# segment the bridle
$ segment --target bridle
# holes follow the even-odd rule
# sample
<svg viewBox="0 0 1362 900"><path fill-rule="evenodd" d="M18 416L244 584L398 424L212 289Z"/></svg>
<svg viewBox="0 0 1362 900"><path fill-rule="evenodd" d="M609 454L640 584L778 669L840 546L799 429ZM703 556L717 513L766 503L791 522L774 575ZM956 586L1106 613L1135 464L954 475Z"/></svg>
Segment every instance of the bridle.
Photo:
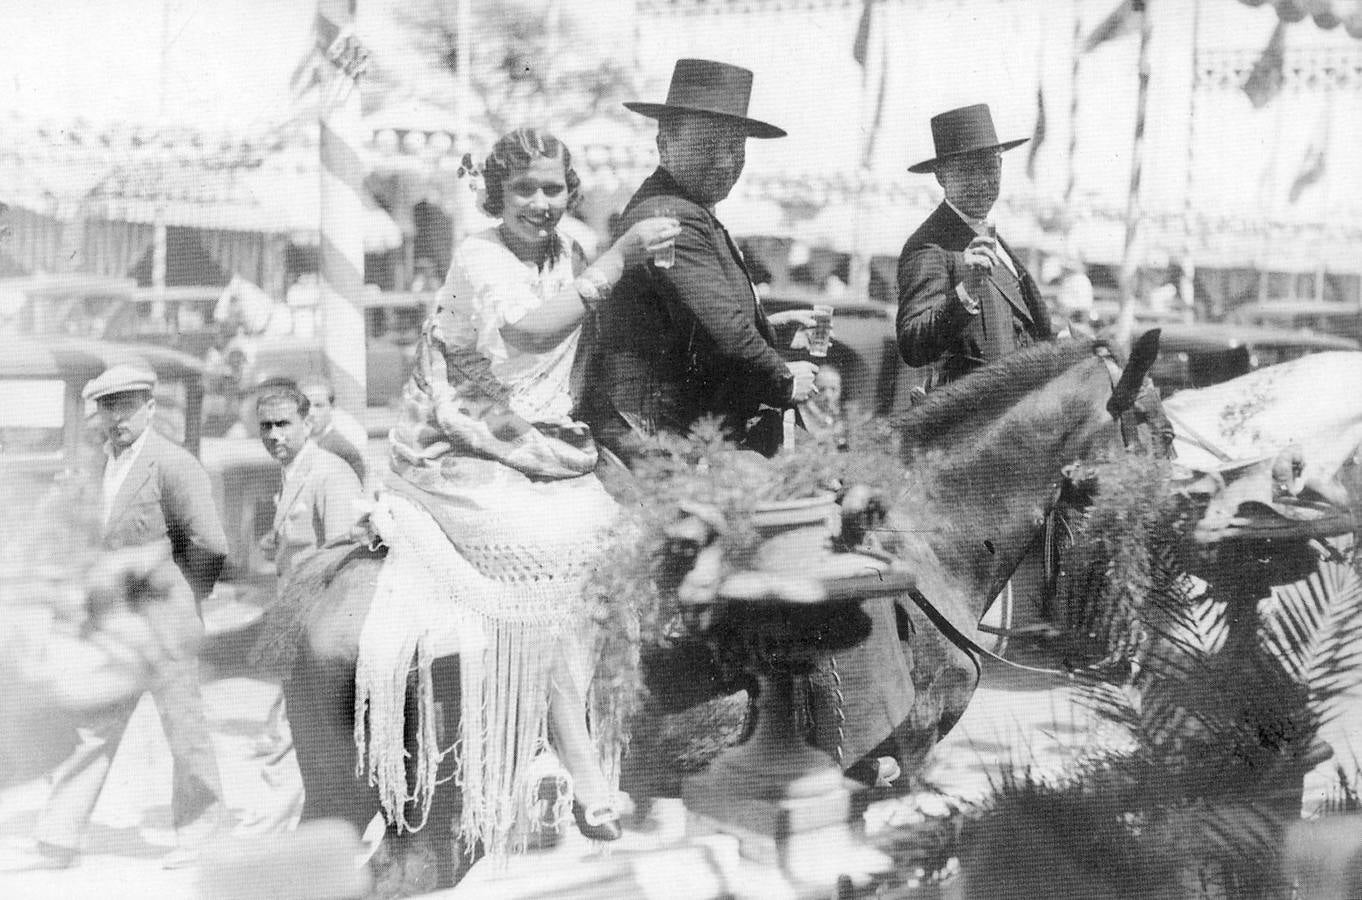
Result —
<svg viewBox="0 0 1362 900"><path fill-rule="evenodd" d="M1106 409L1118 426L1123 444L1127 451L1139 449L1141 445L1138 428L1139 424L1136 406L1138 395L1138 388L1127 396L1127 391L1122 390L1119 380L1122 370L1107 344L1094 344L1093 352L1104 364L1113 391L1106 404Z"/></svg>

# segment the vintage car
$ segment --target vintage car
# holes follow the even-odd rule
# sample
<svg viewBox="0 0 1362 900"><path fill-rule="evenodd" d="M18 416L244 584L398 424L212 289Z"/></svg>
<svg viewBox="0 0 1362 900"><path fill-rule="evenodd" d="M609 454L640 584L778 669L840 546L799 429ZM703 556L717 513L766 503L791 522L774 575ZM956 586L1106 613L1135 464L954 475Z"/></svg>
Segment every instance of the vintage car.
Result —
<svg viewBox="0 0 1362 900"><path fill-rule="evenodd" d="M204 438L202 432L205 375L203 364L187 354L156 346L120 344L81 338L0 336L0 459L20 502L36 500L58 473L96 470L102 463L100 439L89 426L91 411L81 397L81 388L111 364L139 359L157 371L155 428L197 456L207 469L231 551L222 579L240 586L262 586L273 574L272 564L261 556L258 541L272 523L273 500L280 483L279 466L254 439Z"/></svg>
<svg viewBox="0 0 1362 900"><path fill-rule="evenodd" d="M137 286L133 279L82 274L40 274L36 275L0 279L0 332L9 333L58 335L103 338L113 314L134 296Z"/></svg>
<svg viewBox="0 0 1362 900"><path fill-rule="evenodd" d="M408 374L421 327L434 302L434 292L382 292L370 285L362 300L365 328L366 410L352 410L372 434L386 434L392 418L389 413L399 396ZM232 376L237 390L246 393L269 377L287 377L299 381L331 374L320 339L291 335L255 337L241 342L243 353Z"/></svg>
<svg viewBox="0 0 1362 900"><path fill-rule="evenodd" d="M787 286L768 289L762 299L763 306L769 312L808 308L821 303L834 309L833 328L835 338L825 362L836 367L842 375L844 402L866 414L889 415L907 408L910 390L923 380L924 370L907 367L899 356L895 333L896 306L879 301L852 295L835 296L809 288ZM786 354L792 358L802 358L795 352Z"/></svg>
<svg viewBox="0 0 1362 900"><path fill-rule="evenodd" d="M1362 307L1352 303L1306 300L1270 300L1238 306L1227 317L1228 321L1242 324L1284 328L1362 340Z"/></svg>
<svg viewBox="0 0 1362 900"><path fill-rule="evenodd" d="M139 287L127 298L116 304L110 313L103 337L108 340L135 343L150 343L179 350L201 359L224 338L223 328L214 318L222 292L222 288L207 286L178 286L159 289Z"/></svg>
<svg viewBox="0 0 1362 900"><path fill-rule="evenodd" d="M1337 336L1246 325L1206 323L1162 323L1159 356L1150 374L1165 396L1183 388L1199 388L1225 381L1264 367L1288 361L1314 352L1362 349L1356 340Z"/></svg>

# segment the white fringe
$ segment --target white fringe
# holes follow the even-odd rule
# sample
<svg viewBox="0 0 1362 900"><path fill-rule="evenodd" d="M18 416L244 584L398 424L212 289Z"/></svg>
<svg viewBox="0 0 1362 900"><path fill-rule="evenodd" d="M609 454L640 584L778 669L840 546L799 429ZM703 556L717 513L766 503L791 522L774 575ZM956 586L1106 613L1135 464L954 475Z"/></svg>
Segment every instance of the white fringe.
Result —
<svg viewBox="0 0 1362 900"><path fill-rule="evenodd" d="M536 797L537 768L532 765L548 742L547 715L550 671L559 639L581 643L571 626L580 596L580 577L553 577L553 572L508 572L506 581L486 576L457 549L430 515L406 499L389 494L377 502L372 520L390 551L379 576L373 604L362 629L356 679L355 741L360 752L359 768L378 789L386 817L400 830L419 830L427 820L441 761L456 748L456 778L464 796L460 831L470 852L478 841L490 857L525 847ZM462 696L456 747L438 747L431 666L436 657L460 653ZM410 794L404 740L404 704L408 674L414 662L417 673L416 729L418 734ZM516 565L533 560L534 548L514 547ZM555 799L555 815L560 815L570 798ZM406 804L413 803L419 815L408 821Z"/></svg>

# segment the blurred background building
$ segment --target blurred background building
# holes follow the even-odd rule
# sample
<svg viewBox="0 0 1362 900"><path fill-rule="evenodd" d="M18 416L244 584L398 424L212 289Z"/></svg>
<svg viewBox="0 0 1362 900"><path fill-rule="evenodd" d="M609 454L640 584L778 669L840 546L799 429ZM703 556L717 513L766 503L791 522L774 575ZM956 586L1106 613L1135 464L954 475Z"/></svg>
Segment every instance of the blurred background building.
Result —
<svg viewBox="0 0 1362 900"><path fill-rule="evenodd" d="M364 280L387 292L429 287L441 279L456 234L483 222L457 169L464 152L477 159L499 133L519 123L547 124L572 146L584 183L582 240L594 241L656 160L649 123L622 110L621 99L662 97L674 58L694 55L739 62L757 72L753 108L790 131L786 140L751 143L745 179L718 211L772 279L816 269L820 283L891 300L897 248L941 195L933 178L908 175L906 165L931 154L927 121L935 112L972 101L990 102L1001 133L1033 140L1005 158L1004 193L996 212L1004 235L1036 256L1077 259L1087 265L1101 300L1124 260L1151 271L1146 294L1173 262L1195 283L1199 310L1214 317L1251 300L1302 299L1362 304L1362 171L1350 159L1362 136L1362 0L602 0L588 4L549 0L359 0L354 29L370 56L361 80ZM180 0L30 4L3 0L0 21L18 40L3 62L0 97L9 111L0 140L0 199L7 205L0 274L81 273L132 278L140 284L224 286L236 275L278 300L317 270L319 199L317 116L321 95L312 3L251 0L217 6ZM1142 15L1148 17L1148 77L1140 146L1135 144ZM1138 153L1141 175L1132 206L1132 165Z"/></svg>

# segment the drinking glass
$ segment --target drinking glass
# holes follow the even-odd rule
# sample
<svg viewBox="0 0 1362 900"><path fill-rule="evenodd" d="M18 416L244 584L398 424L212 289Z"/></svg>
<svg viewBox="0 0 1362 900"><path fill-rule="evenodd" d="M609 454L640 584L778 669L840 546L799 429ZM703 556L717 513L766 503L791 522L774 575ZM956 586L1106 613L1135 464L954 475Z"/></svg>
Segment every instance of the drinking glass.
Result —
<svg viewBox="0 0 1362 900"><path fill-rule="evenodd" d="M827 356L832 342L831 335L832 329L833 307L826 305L815 305L812 310L815 321L813 328L808 332L808 353L811 357L822 358Z"/></svg>

